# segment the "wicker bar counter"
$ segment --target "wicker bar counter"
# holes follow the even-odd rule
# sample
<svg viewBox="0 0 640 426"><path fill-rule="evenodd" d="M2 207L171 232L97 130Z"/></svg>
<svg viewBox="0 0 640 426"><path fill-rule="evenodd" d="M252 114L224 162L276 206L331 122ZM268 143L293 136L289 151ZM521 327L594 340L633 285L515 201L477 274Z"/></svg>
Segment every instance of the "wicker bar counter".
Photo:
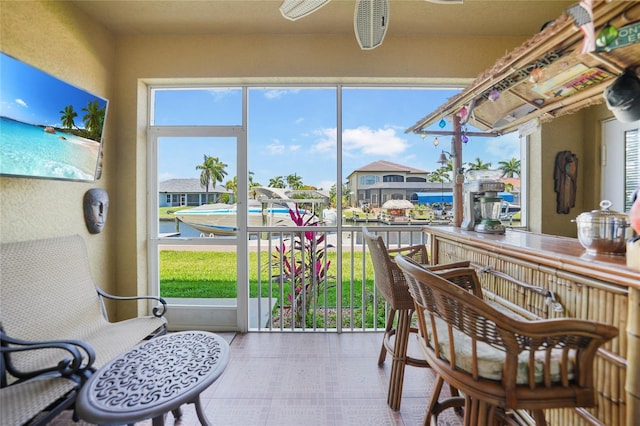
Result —
<svg viewBox="0 0 640 426"><path fill-rule="evenodd" d="M597 407L571 410L547 410L545 414L550 425L578 425L589 424L612 425L638 425L640 420L640 272L627 268L624 256L588 255L577 239L537 234L510 229L504 234L483 234L454 227L426 226L423 231L429 235L431 263L445 263L467 259L481 271L480 277L488 296L511 306L532 318L548 318L571 317L608 323L619 329L619 336L600 349L595 365Z"/></svg>

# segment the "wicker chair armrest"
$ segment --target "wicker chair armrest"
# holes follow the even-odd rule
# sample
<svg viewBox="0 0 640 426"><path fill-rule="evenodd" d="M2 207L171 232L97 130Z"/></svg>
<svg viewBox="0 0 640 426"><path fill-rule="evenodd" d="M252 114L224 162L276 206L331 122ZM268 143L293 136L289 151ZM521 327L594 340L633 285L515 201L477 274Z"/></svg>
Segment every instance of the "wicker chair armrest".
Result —
<svg viewBox="0 0 640 426"><path fill-rule="evenodd" d="M475 270L470 267L470 261L459 261L446 264L430 265L424 265L417 262L413 258L402 255L403 260L417 267L431 271L445 278L463 289L468 291L481 298L483 297L482 285ZM397 270L401 271L399 266Z"/></svg>
<svg viewBox="0 0 640 426"><path fill-rule="evenodd" d="M425 244L417 244L419 245L403 246L405 247L388 248L387 250L389 255L393 257L398 254L402 254L404 257L409 258L421 264L425 265L429 263L428 254Z"/></svg>
<svg viewBox="0 0 640 426"><path fill-rule="evenodd" d="M482 285L478 277L475 269L469 267L445 268L449 265L444 265L439 265L445 267L435 270L431 268L426 268L430 271L432 271L461 288L470 292L482 300L483 294ZM467 262L457 262L462 264Z"/></svg>
<svg viewBox="0 0 640 426"><path fill-rule="evenodd" d="M96 291L101 299L106 299L120 301L145 300L156 300L159 304L154 307L152 311L155 317L162 317L166 313L167 307L166 301L162 297L154 296L118 296L110 294L101 289L96 286ZM106 312L105 315L106 318Z"/></svg>
<svg viewBox="0 0 640 426"><path fill-rule="evenodd" d="M471 266L471 262L469 261L459 261L455 262L444 264L429 265L425 267L431 271L441 271L453 269L458 268L470 268Z"/></svg>
<svg viewBox="0 0 640 426"><path fill-rule="evenodd" d="M93 365L95 358L95 353L92 347L86 343L78 340L29 341L15 338L7 335L4 331L0 329L0 352L2 356L3 369L21 382L42 375L57 375L73 379L80 382L89 377L95 369ZM28 371L18 370L11 361L11 353L31 351L43 351L46 350L60 350L60 356L56 365L45 366ZM1 378L3 386L7 385L5 373Z"/></svg>

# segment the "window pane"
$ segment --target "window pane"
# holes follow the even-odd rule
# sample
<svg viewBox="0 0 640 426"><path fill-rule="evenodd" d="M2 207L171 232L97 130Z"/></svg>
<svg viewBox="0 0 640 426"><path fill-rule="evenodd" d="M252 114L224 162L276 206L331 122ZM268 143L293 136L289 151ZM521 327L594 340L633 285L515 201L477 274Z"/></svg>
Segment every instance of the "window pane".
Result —
<svg viewBox="0 0 640 426"><path fill-rule="evenodd" d="M343 172L348 188L345 192L344 205L357 208L372 209L376 216L384 202L404 193L404 199L410 199L413 192L425 191L430 184L426 184L428 173L439 167L436 161L441 151L432 146L432 138L424 139L414 134L405 134L405 130L410 127L426 112L436 109L450 97L456 94L458 90L445 90L413 88L368 87L370 88L344 88L343 93L343 122L342 145Z"/></svg>
<svg viewBox="0 0 640 426"><path fill-rule="evenodd" d="M334 218L330 209L331 189L336 183L336 140L336 88L251 88L249 92L248 157L250 199L260 202L263 206L282 207L287 210L297 205L305 210L307 215L314 215L321 224L331 225ZM276 203L281 198L294 200L287 203ZM271 192L260 187L277 188ZM291 225L290 220L284 220L280 223Z"/></svg>
<svg viewBox="0 0 640 426"><path fill-rule="evenodd" d="M242 125L242 88L204 88L202 89L152 89L154 111L151 121L152 125L160 126L181 125L192 125L196 126L211 125Z"/></svg>
<svg viewBox="0 0 640 426"><path fill-rule="evenodd" d="M431 216L426 207L437 209L434 213L443 213L448 217L452 217L452 191L454 176L452 163L442 165L437 162L442 152L452 153L451 136L404 134L405 130L415 124L416 120L428 112L435 110L449 98L458 93L456 89L402 88L344 88L343 93L343 124L342 145L343 175L347 183L344 204L353 208L366 210L377 216L385 201L401 197L406 200L417 199L437 199L427 195L437 193L440 201L437 205L417 205L412 217ZM497 138L462 135L462 153L463 171L475 168L509 169L509 179L505 181L511 202L519 205L520 199L520 157L520 138L515 132ZM454 131L450 119L431 125L429 131ZM480 132L470 126L465 126L463 132ZM519 214L509 221L515 225L519 225ZM509 206L511 212L519 210L519 206ZM440 211L443 202L446 211Z"/></svg>
<svg viewBox="0 0 640 426"><path fill-rule="evenodd" d="M163 137L158 139L158 181L160 221L158 231L160 235L179 233L180 237L194 237L216 235L226 235L235 236L233 230L237 225L236 213L227 204L235 203L236 149L236 139L225 137ZM209 174L208 184L202 185L201 177L205 171Z"/></svg>
<svg viewBox="0 0 640 426"><path fill-rule="evenodd" d="M625 179L625 212L629 212L631 208L631 194L635 191L640 188L640 129L636 129L631 131L625 132L626 153L625 170L626 168Z"/></svg>

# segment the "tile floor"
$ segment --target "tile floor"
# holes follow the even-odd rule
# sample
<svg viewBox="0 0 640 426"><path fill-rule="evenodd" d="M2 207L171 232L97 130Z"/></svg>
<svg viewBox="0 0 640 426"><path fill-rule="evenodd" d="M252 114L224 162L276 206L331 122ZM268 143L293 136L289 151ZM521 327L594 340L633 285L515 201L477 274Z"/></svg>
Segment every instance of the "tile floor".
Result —
<svg viewBox="0 0 640 426"><path fill-rule="evenodd" d="M224 373L211 387L201 394L202 404L209 419L214 425L235 426L286 425L377 425L421 425L433 377L432 370L407 366L401 409L397 412L387 408L386 397L391 360L389 356L382 367L376 366L382 337L382 333L249 333L234 337L231 346L231 359ZM193 405L184 406L182 420L175 423L172 414L166 416L166 425L199 425ZM439 425L460 425L463 421L452 412L440 415ZM71 423L68 414L63 414L51 424L58 426L71 424L82 425L87 423ZM412 354L418 355L416 348L411 347ZM139 425L150 425L152 421L145 421Z"/></svg>

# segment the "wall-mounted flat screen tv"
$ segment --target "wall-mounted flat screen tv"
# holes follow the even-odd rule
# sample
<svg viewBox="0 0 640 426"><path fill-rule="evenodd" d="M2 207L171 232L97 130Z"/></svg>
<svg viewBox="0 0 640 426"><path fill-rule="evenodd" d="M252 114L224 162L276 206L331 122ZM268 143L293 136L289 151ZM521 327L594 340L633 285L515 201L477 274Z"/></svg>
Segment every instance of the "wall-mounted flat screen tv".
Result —
<svg viewBox="0 0 640 426"><path fill-rule="evenodd" d="M81 181L93 181L100 177L102 140L108 104L107 100L73 86L27 64L0 52L0 175Z"/></svg>

